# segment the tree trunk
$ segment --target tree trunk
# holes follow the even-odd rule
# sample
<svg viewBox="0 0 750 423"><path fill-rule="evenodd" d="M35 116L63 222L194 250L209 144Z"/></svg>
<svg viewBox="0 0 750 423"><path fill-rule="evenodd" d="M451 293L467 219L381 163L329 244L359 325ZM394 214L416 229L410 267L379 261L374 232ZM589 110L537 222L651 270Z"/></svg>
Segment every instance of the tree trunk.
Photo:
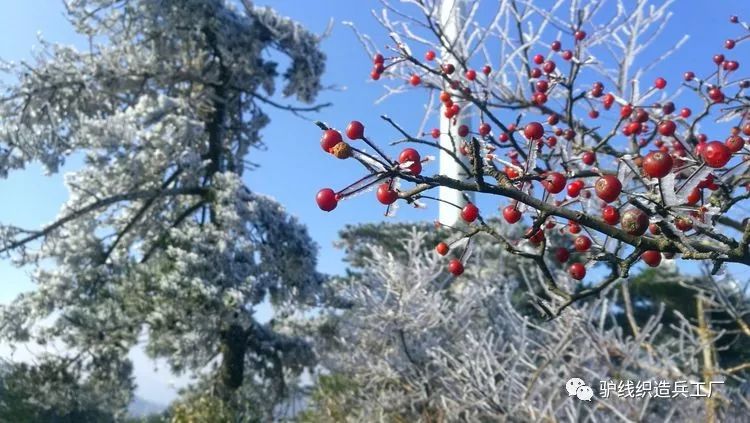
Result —
<svg viewBox="0 0 750 423"><path fill-rule="evenodd" d="M242 328L239 324L232 324L221 332L221 346L222 362L219 374L219 391L221 399L228 400L235 391L242 386L244 378L244 364L247 345L248 332Z"/></svg>

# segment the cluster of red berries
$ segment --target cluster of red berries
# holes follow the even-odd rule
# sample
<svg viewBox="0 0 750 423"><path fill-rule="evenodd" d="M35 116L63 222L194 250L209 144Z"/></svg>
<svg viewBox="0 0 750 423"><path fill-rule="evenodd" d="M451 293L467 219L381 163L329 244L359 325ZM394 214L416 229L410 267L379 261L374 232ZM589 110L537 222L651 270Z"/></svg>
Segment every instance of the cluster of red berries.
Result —
<svg viewBox="0 0 750 423"><path fill-rule="evenodd" d="M709 141L705 134L696 134L697 139L681 139L679 128L694 114L688 106L678 110L672 102L650 105L632 105L620 101L618 129L641 148L632 162L644 178L664 179L673 173L676 179L686 179L694 170L691 159L698 157L703 166L718 169L726 167L737 152L750 158L742 152L747 142L743 136L750 136L750 123L732 130L732 134L724 141ZM568 180L569 171L541 171L520 160L518 150L508 149L504 172L516 187L523 187L531 181L539 181L547 196L566 192L569 202L581 197L587 199L595 195L601 202L601 219L609 225L619 225L624 232L635 237L643 236L648 230L654 235L662 234L658 223L649 223L648 214L636 206L619 207L623 184L615 175L592 168L598 174L587 187L587 179ZM430 72L409 74L406 81L413 86L421 86L424 73L438 74L447 81L445 90L440 93L442 115L451 120L455 126L463 104L478 87L487 91L491 78L482 78L477 70L464 67L463 75L454 63L438 63ZM555 88L567 82L558 69L557 56L569 62L580 49L565 50L560 40L550 43L551 54L533 54L528 72L533 83L531 102L542 107ZM515 124L501 125L496 138L499 143L506 143L517 133L529 141L529 148L541 154L544 145L554 150L559 137L572 142L577 134L573 127L558 127L561 117L550 112L545 120L551 129L547 130L541 122L530 122L518 129ZM727 102L726 92L732 84L722 83L722 77L739 69L740 63L717 53L712 59L717 68L718 77L715 85L697 79L693 72L684 72L685 82L698 81L697 91L709 99L708 105ZM458 145L461 154L467 155L470 150L465 139L474 133L486 141L480 145L492 160L496 148L504 148L491 137L492 128L483 118L475 131L464 123L456 128L457 135L463 139ZM574 237L572 250L560 246L553 251L556 261L567 264L572 253L587 254L593 247L593 240L582 232L581 224L571 221L565 227ZM585 93L591 119L599 118L601 110L610 111L618 100L614 93L606 92L603 82L595 81ZM324 132L321 144L324 150L339 158L346 158L360 152L343 142L340 132L330 129ZM418 175L422 172L422 158L414 148L402 150L395 165L405 174ZM721 182L710 173L686 196L687 205L696 205L702 200L704 189L718 190ZM401 196L392 179L379 179L377 189L377 200L384 205L393 204ZM684 216L675 216L674 223L679 231L692 231L696 219L701 219L706 207L702 206ZM329 212L345 194L327 188L318 193L318 206ZM557 227L553 220L536 229L528 229L524 237L532 244L539 245L545 240L545 230ZM523 209L515 202L502 208L502 217L510 224L516 224L523 219ZM597 164L596 148L587 150L583 146L573 158L590 167ZM481 218L476 204L469 203L461 209L460 218L469 224ZM586 265L577 260L566 269L572 278L579 280L586 276ZM380 53L373 57L372 79L378 80L385 69L385 60ZM662 258L660 251L645 251L640 258L649 266L658 266ZM351 140L364 138L364 127L355 120L346 130ZM453 258L448 264L448 271L457 276L465 271L461 259ZM668 80L660 76L654 80L651 90L665 90L668 85ZM445 257L450 251L450 246L442 241L436 247L437 253ZM572 34L576 44L583 42L587 36L585 31L578 29ZM730 51L744 38L725 40L724 47ZM436 53L430 49L423 55L426 62L436 62ZM441 129L435 128L428 132L436 140L442 135ZM741 89L750 88L750 81L740 81L736 84ZM487 64L480 71L488 77L493 69ZM695 146L692 151L685 150L688 143ZM556 206L564 203L557 199ZM740 21L734 16L732 22Z"/></svg>

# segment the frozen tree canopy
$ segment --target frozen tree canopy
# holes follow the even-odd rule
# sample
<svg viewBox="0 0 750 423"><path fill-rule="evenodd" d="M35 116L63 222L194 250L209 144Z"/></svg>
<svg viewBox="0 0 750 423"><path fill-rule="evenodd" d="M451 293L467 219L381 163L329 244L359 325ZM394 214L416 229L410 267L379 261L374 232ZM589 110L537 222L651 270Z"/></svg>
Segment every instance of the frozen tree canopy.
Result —
<svg viewBox="0 0 750 423"><path fill-rule="evenodd" d="M166 358L173 371L203 370L211 388L226 399L246 381L273 380L274 392L283 393L285 371L297 373L312 361L308 344L284 326L284 318L299 307L313 304L322 278L316 271L316 247L303 227L271 199L247 190L242 181L251 148L261 144L260 130L270 121L261 106L283 108L295 113L316 110L321 106L284 106L271 99L281 81L283 95L311 104L320 90L325 57L319 49L319 37L273 11L245 1L239 6L220 0L71 0L66 3L70 23L91 42L86 50L45 42L32 63L4 64L4 71L17 78L2 88L0 106L0 175L5 177L37 161L50 173L58 172L65 161L82 159L84 165L64 177L70 194L55 220L39 228L22 228L5 221L0 228L0 251L19 265L30 266L37 288L0 310L0 336L12 342L33 342L64 347L69 367L100 381L102 386L121 386L122 392L101 392L125 405L130 395L128 351L145 335L146 350L153 356ZM280 317L263 325L254 318L256 306L270 299ZM267 57L270 49L289 57L289 67L283 70Z"/></svg>

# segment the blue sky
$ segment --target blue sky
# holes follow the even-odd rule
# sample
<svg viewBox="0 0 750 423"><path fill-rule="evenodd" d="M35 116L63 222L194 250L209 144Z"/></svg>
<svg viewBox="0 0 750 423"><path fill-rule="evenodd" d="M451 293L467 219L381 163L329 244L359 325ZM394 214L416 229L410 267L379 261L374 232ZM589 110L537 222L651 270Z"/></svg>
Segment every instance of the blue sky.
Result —
<svg viewBox="0 0 750 423"><path fill-rule="evenodd" d="M268 150L252 150L250 160L262 166L247 175L246 182L254 190L274 197L305 224L321 248L319 257L320 271L337 274L343 270L342 253L331 246L343 225L384 220L383 211L370 193L342 203L333 213L324 213L316 207L314 195L322 187L342 188L362 174L362 168L354 161L340 161L322 153L319 145L320 131L312 123L283 112L267 109L273 121L263 134ZM416 129L422 116L424 96L416 93L397 97L378 105L372 103L384 92L380 85L369 80L370 60L349 28L341 25L341 21L354 21L364 33L372 34L380 46L388 40L371 15L371 9L380 9L380 2L371 0L277 0L255 2L274 7L282 14L296 19L315 32L321 33L332 19L334 23L332 35L322 43L328 59L324 83L346 88L324 92L319 98L320 102L334 102L333 106L313 117L341 129L354 118L365 123L367 133L382 143L397 136L378 116L384 113L394 117L407 128ZM692 69L699 73L708 69L710 56L722 51L723 40L740 32L728 23L729 14L750 17L750 3L744 0L716 0L711 2L678 0L672 8L674 15L666 33L653 47L654 52L662 51L685 33L692 35L688 44L671 58L668 66L657 67L650 80L659 74L676 83L684 70ZM32 46L37 45L36 34L40 30L45 39L66 44L83 45L64 19L62 3L54 0L32 1L0 0L0 34L4 40L0 45L0 58L17 61L29 57ZM0 209L0 221L33 228L52 220L67 196L60 176L44 177L37 166L31 166L26 172L18 173L0 182L0 197L4 200ZM0 262L0 302L8 302L20 292L32 288L23 270L15 269L7 263ZM139 393L148 397L172 397L165 389L165 376L153 373L148 362L140 356L138 366ZM395 220L435 220L438 208L432 204L427 210L413 210L402 206ZM498 200L479 199L480 209L497 210ZM431 174L437 170L434 164L424 171Z"/></svg>

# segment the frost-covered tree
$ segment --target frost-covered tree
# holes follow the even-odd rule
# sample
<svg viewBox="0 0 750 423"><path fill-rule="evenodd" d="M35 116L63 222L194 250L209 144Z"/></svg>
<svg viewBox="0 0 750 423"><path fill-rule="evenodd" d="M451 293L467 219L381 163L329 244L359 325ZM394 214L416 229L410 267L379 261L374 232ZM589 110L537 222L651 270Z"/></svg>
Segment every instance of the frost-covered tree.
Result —
<svg viewBox="0 0 750 423"><path fill-rule="evenodd" d="M409 233L402 228L394 228L388 235L400 234L401 246L392 249L389 241L371 244L368 251L350 249L356 262L351 275L332 282L338 296L335 309L322 321L320 351L325 369L313 394L312 408L301 417L303 421L641 421L694 421L698 419L732 421L748 414L746 366L723 367L714 358L719 341L737 336L739 323L733 331L713 329L708 308L728 310L717 297L736 298L737 287L727 281L712 281L703 285L704 292L690 278L675 276L663 284L694 286L696 294L692 296L694 319L677 313L671 325L661 325L662 315L668 312L662 304L647 321L634 321L628 331L616 320L621 311L619 291L610 287L603 296L572 305L557 318L544 322L519 310L514 294L543 279L529 260L503 250L489 237L475 237L466 274L454 279L441 264L440 256L431 250L436 235L424 227ZM580 377L599 393L601 381L704 381L708 378L725 382L708 398L618 398L613 391L608 399L596 396L591 404L569 397L564 385L570 377ZM552 270L567 290L576 283L559 268ZM735 311L742 316L747 310L747 300L735 303ZM345 239L357 238L357 230L348 233ZM702 310L694 304L707 304Z"/></svg>
<svg viewBox="0 0 750 423"><path fill-rule="evenodd" d="M319 48L320 38L270 9L254 6L249 0L237 4L221 0L71 0L66 3L68 20L90 43L85 50L45 42L33 61L2 66L14 82L4 86L0 105L0 173L3 177L37 162L49 173L56 173L67 160L76 168L64 177L70 195L54 221L38 228L22 228L7 222L0 226L0 252L17 264L31 269L37 287L0 310L0 336L8 342L35 342L63 349L70 368L113 386L129 376L128 351L142 340L151 356L165 358L174 372L201 370L208 387L225 402L248 381L271 384L264 404L285 391L284 373L298 373L313 361L308 343L285 327L285 319L302 305L313 304L322 278L316 271L316 247L302 225L273 200L250 191L243 183L249 152L262 143L260 132L269 120L262 107L276 107L295 113L315 111L322 105L284 105L272 99L278 82L283 81L282 95L311 104L320 90L325 57ZM278 314L270 324L257 321L256 306L270 300ZM287 56L290 65L283 72L268 51Z"/></svg>

